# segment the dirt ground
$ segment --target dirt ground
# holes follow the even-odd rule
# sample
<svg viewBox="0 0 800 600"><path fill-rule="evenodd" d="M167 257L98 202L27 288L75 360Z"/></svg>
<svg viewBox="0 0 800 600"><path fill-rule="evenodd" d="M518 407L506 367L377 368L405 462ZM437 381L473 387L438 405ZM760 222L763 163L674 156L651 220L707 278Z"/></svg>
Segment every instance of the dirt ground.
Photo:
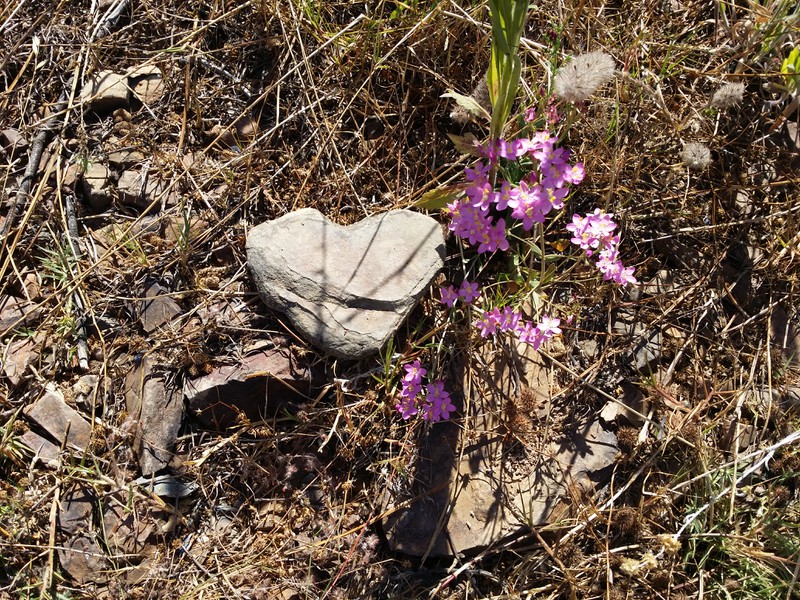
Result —
<svg viewBox="0 0 800 600"><path fill-rule="evenodd" d="M545 300L564 308L563 336L535 356L535 370L519 369L517 347L478 337L465 320L448 322L432 288L381 354L358 361L334 359L308 344L260 300L246 265L245 240L253 226L309 206L344 226L397 207L426 212L446 225L448 216L424 203L427 192L460 182L471 159L460 153L449 136L488 136L486 123L456 119L447 91L469 94L480 85L489 62L491 27L487 2L351 2L302 0L33 2L0 5L0 224L2 235L0 283L0 598L791 598L800 596L800 418L800 136L799 83L784 62L800 44L800 12L787 1L540 2L530 9L520 51L524 70L516 110L547 101L556 70L574 55L601 49L615 59L615 79L557 122L554 132L587 172L544 233L542 274L552 264ZM435 500L419 471L443 439L471 444L492 434L496 450L518 470L554 458L549 445L575 435L583 423L596 423L614 444L607 464L586 466L586 481L563 475L558 506L542 521L523 522L507 536L457 552L411 549L394 523L426 518L415 510ZM621 252L641 283L625 291L574 265L564 225L596 207L615 213L621 226ZM446 377L460 407L450 424L403 421L395 409L403 365L419 357ZM237 398L238 411L214 412L195 390L210 379L214 392ZM448 260L437 284L463 277L462 245L448 234ZM494 278L518 268L513 256L494 256L485 266ZM438 511L430 525L416 522L421 531L442 531ZM230 372L251 365L232 388ZM268 395L267 409L247 403Z"/></svg>

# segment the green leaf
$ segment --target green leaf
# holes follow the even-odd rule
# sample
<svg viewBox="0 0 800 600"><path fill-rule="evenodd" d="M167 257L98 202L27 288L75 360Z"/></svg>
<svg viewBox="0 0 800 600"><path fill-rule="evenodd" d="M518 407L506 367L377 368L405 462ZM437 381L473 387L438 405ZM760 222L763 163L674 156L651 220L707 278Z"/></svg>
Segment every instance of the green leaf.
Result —
<svg viewBox="0 0 800 600"><path fill-rule="evenodd" d="M480 157L480 155L477 150L478 142L474 135L469 134L465 136L447 133L448 136L458 150L464 154L471 156Z"/></svg>
<svg viewBox="0 0 800 600"><path fill-rule="evenodd" d="M483 118L489 122L491 120L491 116L486 109L479 104L473 97L460 94L454 91L449 91L440 97L450 98L454 99L458 105L462 107L475 116Z"/></svg>
<svg viewBox="0 0 800 600"><path fill-rule="evenodd" d="M423 208L429 210L441 210L449 203L453 201L463 194L467 186L466 182L455 185L445 186L431 190L423 194L413 205L419 208Z"/></svg>

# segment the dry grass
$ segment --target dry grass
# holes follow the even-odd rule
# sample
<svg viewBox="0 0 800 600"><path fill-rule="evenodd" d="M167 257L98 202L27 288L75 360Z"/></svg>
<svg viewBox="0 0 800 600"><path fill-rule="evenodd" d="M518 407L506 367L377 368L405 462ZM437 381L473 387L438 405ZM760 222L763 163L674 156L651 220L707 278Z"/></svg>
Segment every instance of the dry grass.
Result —
<svg viewBox="0 0 800 600"><path fill-rule="evenodd" d="M788 2L539 3L532 9L523 44L524 101L532 101L567 55L595 49L610 53L623 73L575 115L565 144L585 163L588 177L570 200L570 212L602 207L621 216L626 258L645 282L664 270L680 284L678 291L626 297L582 274L556 286L569 291L582 316L564 336L569 348L588 338L600 340L603 352L590 363L553 361L564 396L577 412L595 412L604 404L595 389L618 397L617 372L648 400L647 425L619 429L620 455L610 484L592 497L576 497L570 519L470 557L425 561L390 553L382 536L383 492L406 487L421 426L402 423L392 410L396 367L385 357L359 364L327 362L333 383L295 412L220 435L188 424L180 440L186 477L199 484L199 493L173 507L128 484L138 476L121 383L141 353L182 379L231 359L253 342L287 335L285 327L261 305L245 270L244 238L252 226L300 207L315 207L339 223L351 223L376 212L410 206L428 190L457 180L466 163L445 134L463 132L448 116L452 106L440 96L450 88L466 94L481 80L488 56L488 11L484 3L252 1L240 2L133 2L105 32L101 15L73 2L9 4L0 10L1 121L33 142L47 123L56 123L28 193L19 193L29 156L5 153L0 175L5 236L0 260L0 295L26 299L41 310L32 320L4 324L4 365L14 342L31 336L39 356L17 384L0 379L0 598L237 598L691 598L791 598L800 594L800 498L796 408L777 399L800 381L785 323L798 324L800 253L798 154L764 84L780 82L779 63L800 40L798 15ZM57 561L56 507L78 485L88 488L103 507L120 501L142 521L160 528L141 555L119 549L105 530L102 543L110 555L110 583L96 587L71 583ZM36 465L18 439L27 427L21 413L50 381L68 392L79 377L83 344L91 372L100 376L95 420L91 451L51 469ZM122 146L140 149L164 184L146 207L118 203L94 211L69 188L67 166L101 161ZM73 84L104 68L119 71L147 62L163 69L166 91L156 103L108 115L82 113ZM626 364L629 341L608 333L609 310L625 305L645 328L662 331L664 362L658 373L644 378ZM149 277L164 283L185 313L171 332L144 336L134 310ZM409 360L430 350L433 302L425 300L395 343ZM745 82L744 101L732 111L709 108L709 100L723 82ZM713 162L698 172L681 164L681 149L692 141L709 146ZM239 316L210 325L196 315L228 308ZM70 251L70 209L76 211L82 252ZM740 447L725 436L748 430L753 436ZM558 243L563 215L546 239Z"/></svg>

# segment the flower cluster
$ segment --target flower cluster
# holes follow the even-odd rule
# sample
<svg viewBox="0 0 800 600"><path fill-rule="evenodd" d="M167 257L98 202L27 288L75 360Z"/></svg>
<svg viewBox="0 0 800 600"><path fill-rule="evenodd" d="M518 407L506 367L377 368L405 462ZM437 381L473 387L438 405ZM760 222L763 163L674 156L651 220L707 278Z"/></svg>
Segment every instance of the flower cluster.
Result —
<svg viewBox="0 0 800 600"><path fill-rule="evenodd" d="M516 334L522 342L532 345L537 351L543 343L562 333L560 326L560 319L543 316L541 322L535 325L530 321L525 320L521 312L513 310L509 305L501 309L497 308L484 312L481 318L474 323L475 327L479 330L482 337L486 338L499 332L510 332Z"/></svg>
<svg viewBox="0 0 800 600"><path fill-rule="evenodd" d="M457 291L452 284L447 287L440 287L440 302L451 309L460 298L468 305L480 297L480 285L476 282L471 282L464 280Z"/></svg>
<svg viewBox="0 0 800 600"><path fill-rule="evenodd" d="M571 242L581 248L590 257L597 253L598 257L596 265L601 272L604 280L610 280L620 285L634 284L638 282L633 275L634 267L625 267L619 257L618 250L619 236L614 234L617 225L613 220L613 213L606 213L597 208L593 213L582 216L574 214L572 222L565 227L572 235Z"/></svg>
<svg viewBox="0 0 800 600"><path fill-rule="evenodd" d="M584 178L583 164L569 164L570 151L556 146L556 139L546 131L541 131L529 138L520 138L509 141L501 139L478 147L478 152L482 158L473 167L465 170L467 185L464 197L447 205L451 218L450 229L459 237L476 246L479 253L508 250L509 245L506 235L506 220L502 218L494 219L492 208L496 211L510 211L510 217L521 222L524 230L529 231L534 225L543 223L549 211L561 209L571 184L579 184ZM495 184L489 180L494 167L499 164L500 159L508 161L530 162L535 167L517 183L502 179Z"/></svg>
<svg viewBox="0 0 800 600"><path fill-rule="evenodd" d="M401 387L400 400L395 406L405 421L422 411L422 418L427 421L434 422L449 419L450 415L455 409L449 394L444 388L444 381L438 380L424 386L422 380L428 371L422 367L418 359L412 363L404 366L406 373L403 378ZM424 389L424 398L419 398Z"/></svg>

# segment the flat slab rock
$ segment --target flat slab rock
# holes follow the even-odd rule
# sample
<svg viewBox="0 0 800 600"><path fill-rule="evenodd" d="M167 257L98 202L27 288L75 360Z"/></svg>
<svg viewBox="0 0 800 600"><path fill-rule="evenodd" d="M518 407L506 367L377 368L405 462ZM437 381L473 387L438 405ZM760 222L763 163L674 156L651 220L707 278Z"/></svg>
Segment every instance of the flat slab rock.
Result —
<svg viewBox="0 0 800 600"><path fill-rule="evenodd" d="M514 356L504 357L499 353L485 353L478 373L472 373L481 379L471 403L480 407L465 426L452 421L435 424L421 437L413 481L407 489L387 491L385 499L388 515L382 524L391 550L414 556L450 556L472 553L527 529L557 522L569 514L572 496L578 488L590 491L605 480L618 452L616 436L597 419L562 422L554 432L546 423L556 426L551 414L561 412L553 403L548 369L530 346L520 344ZM496 408L515 395L515 372L524 383L524 414L517 414L530 424L508 439L495 432L502 431Z"/></svg>
<svg viewBox="0 0 800 600"><path fill-rule="evenodd" d="M444 238L439 224L430 217L405 210L397 210L370 217L346 227L331 222L315 209L303 209L255 227L247 238L248 263L258 290L267 305L286 315L300 334L326 352L340 358L357 359L378 352L405 319L444 263Z"/></svg>

